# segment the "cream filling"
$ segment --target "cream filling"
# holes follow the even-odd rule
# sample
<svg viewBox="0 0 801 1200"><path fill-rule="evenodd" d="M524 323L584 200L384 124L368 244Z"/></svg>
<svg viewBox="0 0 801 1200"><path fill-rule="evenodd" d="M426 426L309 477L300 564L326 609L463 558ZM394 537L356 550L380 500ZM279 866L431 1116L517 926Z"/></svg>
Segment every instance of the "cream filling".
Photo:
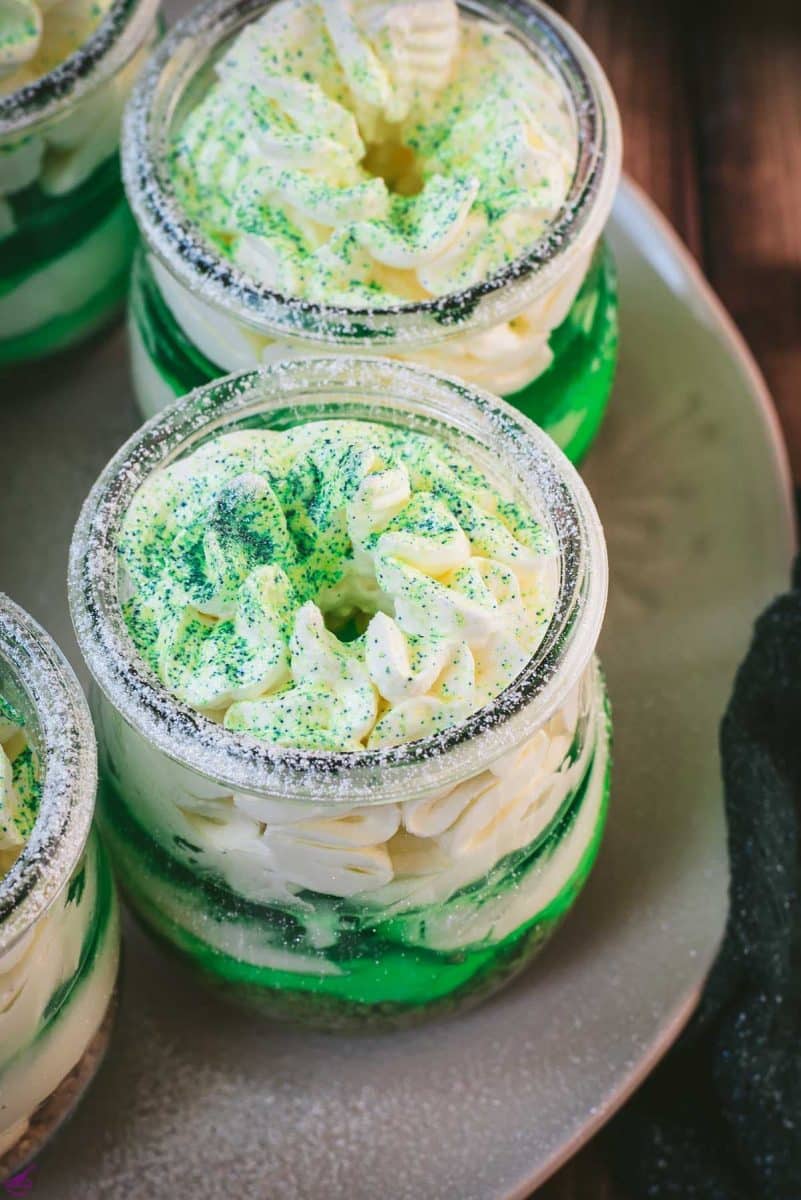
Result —
<svg viewBox="0 0 801 1200"><path fill-rule="evenodd" d="M89 921L94 918L97 895L97 850L91 846L87 851L84 892L77 903L68 901L66 888L32 929L0 958L0 1142L6 1149L23 1135L31 1116L81 1058L102 1020L117 976L119 934L116 904L89 973L78 984L52 1025L43 1032L41 1028L44 1011L55 990L75 974Z"/></svg>
<svg viewBox="0 0 801 1200"><path fill-rule="evenodd" d="M485 330L473 331L401 354L391 347L381 347L376 353L402 361L415 362L441 372L458 376L473 385L500 395L511 395L536 379L550 366L553 356L548 343L551 335L567 316L587 273L594 249L593 244L576 256L564 274L541 296L516 317ZM189 340L223 373L277 361L325 354L352 354L352 347L266 337L219 312L198 296L190 294L152 255L148 257L149 266L170 312ZM136 380L138 396L145 412L150 415L174 400L174 392L160 388L153 378L140 373ZM368 346L359 353L371 353Z"/></svg>
<svg viewBox="0 0 801 1200"><path fill-rule="evenodd" d="M558 80L504 28L461 14L454 0L281 0L243 30L215 66L216 81L177 130L170 162L179 199L203 233L252 277L282 294L366 308L445 295L480 282L512 261L541 236L567 196L576 158L576 131Z"/></svg>
<svg viewBox="0 0 801 1200"><path fill-rule="evenodd" d="M0 296L0 328L3 340L20 337L38 330L50 321L77 312L123 272L129 260L131 238L130 217L122 196L118 204L104 221L74 248L28 276L14 288Z"/></svg>
<svg viewBox="0 0 801 1200"><path fill-rule="evenodd" d="M175 401L176 395L170 385L159 371L145 344L132 308L129 305L127 323L131 369L133 388L142 416L147 420Z"/></svg>
<svg viewBox="0 0 801 1200"><path fill-rule="evenodd" d="M364 421L330 420L300 424L281 433L256 429L220 435L177 462L154 473L136 493L123 520L118 546L127 577L124 612L133 641L164 685L182 701L220 721L233 733L247 732L275 745L342 751L378 748L412 740L460 722L495 696L518 675L539 644L553 609L559 574L551 539L530 497L523 501L440 439Z"/></svg>
<svg viewBox="0 0 801 1200"><path fill-rule="evenodd" d="M334 940L328 912L298 895L303 890L326 896L357 898L376 921L409 912L408 937L445 949L485 939L496 942L546 906L568 881L591 837L600 811L608 752L600 672L594 663L562 708L529 739L482 772L446 791L392 804L340 809L227 792L149 746L103 701L99 717L101 735L120 791L137 820L169 852L197 871L215 873L235 892L255 902L279 901L295 906L313 944L322 949ZM564 840L517 887L486 906L464 899L457 919L429 923L431 913L467 884L485 878L499 860L535 841L550 824L587 773L592 759L592 784L579 815ZM272 933L218 924L152 877L147 886L151 900L175 922L236 957L269 965L280 965ZM312 969L283 948L280 954L281 969ZM415 934L418 909L425 909L425 927Z"/></svg>

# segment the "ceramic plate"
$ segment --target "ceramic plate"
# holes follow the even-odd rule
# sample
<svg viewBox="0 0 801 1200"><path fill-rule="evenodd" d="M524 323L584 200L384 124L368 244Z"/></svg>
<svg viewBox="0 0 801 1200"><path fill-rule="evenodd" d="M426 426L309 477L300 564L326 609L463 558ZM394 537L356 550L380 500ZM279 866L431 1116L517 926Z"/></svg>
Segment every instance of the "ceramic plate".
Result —
<svg viewBox="0 0 801 1200"><path fill-rule="evenodd" d="M560 934L516 984L470 1016L410 1032L363 1038L325 1037L270 1027L221 1006L130 927L118 1027L106 1065L77 1115L38 1165L35 1195L60 1200L231 1196L294 1200L508 1200L527 1196L614 1111L666 1050L692 1011L722 934L726 907L727 868L717 744L717 725L756 613L786 581L792 538L788 478L770 400L741 341L673 233L640 193L624 184L610 228L622 280L622 358L608 423L584 470L607 528L612 571L610 608L602 645L616 721L613 802L607 837L590 883ZM80 352L17 375L7 392L1 446L0 584L45 624L79 666L67 614L64 582L68 539L82 498L105 461L134 426L123 329Z"/></svg>

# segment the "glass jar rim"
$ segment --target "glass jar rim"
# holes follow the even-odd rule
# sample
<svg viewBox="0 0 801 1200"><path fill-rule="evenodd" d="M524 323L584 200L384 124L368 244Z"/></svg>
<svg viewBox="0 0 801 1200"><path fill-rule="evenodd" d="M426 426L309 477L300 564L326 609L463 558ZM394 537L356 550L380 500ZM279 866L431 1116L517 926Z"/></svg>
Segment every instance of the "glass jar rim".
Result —
<svg viewBox="0 0 801 1200"><path fill-rule="evenodd" d="M534 53L534 46L558 74L574 113L578 136L578 160L567 198L541 238L508 264L477 284L433 299L394 306L366 308L324 304L270 290L223 258L182 213L165 163L169 126L181 95L222 42L276 0L208 0L175 25L142 73L127 104L122 137L123 180L131 207L149 249L180 284L218 310L267 336L284 336L320 344L346 345L352 348L428 345L512 318L548 289L600 234L611 208L620 174L622 143L619 115L609 83L595 56L571 26L539 0L458 0L461 10L505 26Z"/></svg>
<svg viewBox="0 0 801 1200"><path fill-rule="evenodd" d="M97 781L95 735L86 699L75 674L64 656L41 626L5 594L0 592L0 657L29 708L33 729L26 725L38 756L41 775L40 806L31 834L13 866L0 880L0 955L36 922L61 891L78 862L85 845L93 817Z"/></svg>
<svg viewBox="0 0 801 1200"><path fill-rule="evenodd" d="M16 90L0 97L0 137L25 135L59 115L69 106L82 99L122 69L142 45L157 16L160 0L114 0L107 14L85 43L49 72Z"/></svg>
<svg viewBox="0 0 801 1200"><path fill-rule="evenodd" d="M382 358L330 356L292 360L233 374L195 390L144 425L111 460L90 492L79 517L70 552L69 587L72 616L80 648L97 685L126 722L171 759L237 791L320 802L362 804L432 792L475 773L520 742L558 707L577 683L594 652L606 604L607 562L602 527L590 495L576 471L547 435L511 406L454 378ZM394 422L460 442L524 494L539 493L559 549L560 585L554 615L537 652L514 682L497 697L457 726L418 740L379 750L322 752L277 747L248 735L233 734L176 699L151 672L133 646L119 603L118 527L136 491L151 473L209 437L257 417L277 428L327 416Z"/></svg>

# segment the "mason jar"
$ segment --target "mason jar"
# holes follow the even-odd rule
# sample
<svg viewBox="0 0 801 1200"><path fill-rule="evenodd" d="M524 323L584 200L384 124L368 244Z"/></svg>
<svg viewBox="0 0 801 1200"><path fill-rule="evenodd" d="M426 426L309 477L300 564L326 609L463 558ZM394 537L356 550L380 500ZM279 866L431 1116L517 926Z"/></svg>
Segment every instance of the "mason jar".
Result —
<svg viewBox="0 0 801 1200"><path fill-rule="evenodd" d="M118 912L109 864L92 823L96 791L96 747L89 710L75 675L57 648L40 627L5 596L0 593L0 698L19 715L27 760L38 784L39 807L30 835L9 870L0 874L0 1180L18 1172L69 1114L100 1063L110 1035L119 952Z"/></svg>
<svg viewBox="0 0 801 1200"><path fill-rule="evenodd" d="M538 0L460 0L460 12L506 28L557 78L574 123L578 151L574 176L561 209L538 242L521 246L519 256L507 267L474 286L433 299L384 308L329 306L268 290L219 253L188 220L174 194L168 161L172 135L208 80L213 65L244 27L272 6L264 0L210 0L177 25L153 57L133 93L124 124L123 165L126 188L142 239L135 266L128 313L134 386L142 412L148 417L188 390L229 372L302 354L367 352L409 360L449 373L506 398L548 432L575 462L585 453L600 425L614 378L618 337L616 277L609 248L602 236L619 179L621 155L620 121L608 82L592 53L570 26Z"/></svg>
<svg viewBox="0 0 801 1200"><path fill-rule="evenodd" d="M86 42L46 74L11 91L0 91L0 366L36 358L68 346L94 331L119 309L127 289L136 230L125 201L120 174L119 141L123 105L155 37L158 0L113 0L108 12ZM45 25L53 5L42 6Z"/></svg>
<svg viewBox="0 0 801 1200"><path fill-rule="evenodd" d="M232 376L198 390L147 423L108 464L84 504L71 549L69 596L79 643L95 682L92 702L100 749L100 816L123 889L136 912L156 936L225 988L268 1014L325 1028L413 1022L432 1012L451 1012L495 990L530 960L574 902L596 856L607 808L610 728L602 676L594 652L606 601L607 567L602 529L585 485L552 441L510 405L448 378L388 359L331 357L300 359ZM116 547L121 523L138 488L158 471L224 431L259 429L279 430L329 418L360 419L440 437L516 499L525 498L545 523L558 559L558 596L543 641L518 677L495 699L451 729L388 748L328 753L284 748L230 730L179 701L166 690L135 649L121 609L127 591Z"/></svg>

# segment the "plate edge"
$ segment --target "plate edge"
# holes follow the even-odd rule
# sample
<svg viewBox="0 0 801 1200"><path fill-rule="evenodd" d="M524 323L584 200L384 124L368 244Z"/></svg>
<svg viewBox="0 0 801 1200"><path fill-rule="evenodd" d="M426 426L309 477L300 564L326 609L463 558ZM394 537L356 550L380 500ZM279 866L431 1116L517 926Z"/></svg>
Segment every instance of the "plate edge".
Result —
<svg viewBox="0 0 801 1200"><path fill-rule="evenodd" d="M782 497L788 565L798 548L798 530L795 511L793 483L786 444L775 404L763 374L745 338L690 251L668 219L642 187L624 173L618 193L643 210L669 246L728 342L757 404L764 422ZM513 1189L498 1195L497 1200L526 1200L586 1145L625 1104L656 1067L677 1039L689 1021L698 1004L713 964L713 959L701 983L691 991L673 1012L660 1036L630 1074L621 1089L601 1105L596 1115L572 1139L532 1176L515 1184Z"/></svg>

